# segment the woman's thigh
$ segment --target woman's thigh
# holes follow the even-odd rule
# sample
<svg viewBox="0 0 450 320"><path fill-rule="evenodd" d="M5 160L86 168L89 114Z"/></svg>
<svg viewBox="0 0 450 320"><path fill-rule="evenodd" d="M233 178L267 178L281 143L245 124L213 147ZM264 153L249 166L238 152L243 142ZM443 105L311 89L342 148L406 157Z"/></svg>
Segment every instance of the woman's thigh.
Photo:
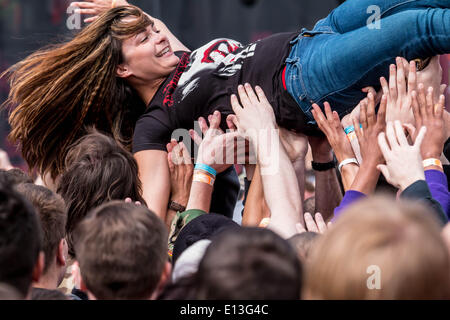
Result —
<svg viewBox="0 0 450 320"><path fill-rule="evenodd" d="M361 88L368 86L379 87L379 78L383 76L388 77L389 64L394 63L397 56L402 56L409 60L434 56L439 54L450 53L450 9L428 9L426 10L414 10L404 11L392 16L382 19L380 29L370 29L365 27L343 34L320 34L310 38L301 39L304 50L301 54L300 59L302 66L301 78L308 100L319 103L328 100L341 115L348 113L363 97Z"/></svg>
<svg viewBox="0 0 450 320"><path fill-rule="evenodd" d="M330 15L320 23L330 25L335 32L344 33L355 30L373 23L375 18L379 18L382 19L405 10L435 8L450 8L450 0L348 0L332 11Z"/></svg>

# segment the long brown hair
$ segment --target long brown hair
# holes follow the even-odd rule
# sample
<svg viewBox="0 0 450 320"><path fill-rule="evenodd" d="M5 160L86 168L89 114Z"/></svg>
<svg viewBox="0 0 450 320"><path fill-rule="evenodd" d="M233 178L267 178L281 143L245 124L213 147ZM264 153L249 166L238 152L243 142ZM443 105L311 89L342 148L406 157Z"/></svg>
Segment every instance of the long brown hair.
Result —
<svg viewBox="0 0 450 320"><path fill-rule="evenodd" d="M94 126L129 147L135 123L146 107L134 91L124 81L116 76L116 68L122 61L122 40L141 32L153 23L148 16L135 6L125 6L112 9L103 14L94 22L83 30L70 42L52 46L39 50L10 68L0 76L8 75L11 90L5 106L15 108L8 119L12 128L8 138L14 143L19 143L24 158L31 169L36 168L40 174L50 173L53 179L63 171L65 156L70 145L86 133L86 127ZM132 16L135 19L124 19Z"/></svg>

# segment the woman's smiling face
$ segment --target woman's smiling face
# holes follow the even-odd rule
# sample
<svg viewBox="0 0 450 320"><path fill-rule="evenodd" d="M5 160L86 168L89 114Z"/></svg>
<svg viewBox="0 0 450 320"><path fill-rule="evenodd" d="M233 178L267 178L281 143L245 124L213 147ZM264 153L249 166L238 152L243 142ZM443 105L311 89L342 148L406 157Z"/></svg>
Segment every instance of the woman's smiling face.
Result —
<svg viewBox="0 0 450 320"><path fill-rule="evenodd" d="M119 77L125 78L134 77L137 81L145 83L160 79L165 78L173 71L179 62L179 58L173 53L168 37L155 28L154 24L151 24L143 31L127 39L122 42L122 50L123 62L119 67L117 72Z"/></svg>

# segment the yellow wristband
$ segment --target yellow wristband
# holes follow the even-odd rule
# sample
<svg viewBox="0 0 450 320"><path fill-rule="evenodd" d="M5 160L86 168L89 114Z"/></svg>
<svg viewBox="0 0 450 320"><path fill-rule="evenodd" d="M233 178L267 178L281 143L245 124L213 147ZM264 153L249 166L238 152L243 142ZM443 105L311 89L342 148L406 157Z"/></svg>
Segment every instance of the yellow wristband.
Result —
<svg viewBox="0 0 450 320"><path fill-rule="evenodd" d="M193 182L199 182L209 184L210 186L214 186L215 180L209 175L201 171L195 171L194 174L193 178Z"/></svg>
<svg viewBox="0 0 450 320"><path fill-rule="evenodd" d="M441 168L443 168L442 164L440 160L435 158L428 158L430 159L423 160L423 167L425 168L431 166L437 166Z"/></svg>
<svg viewBox="0 0 450 320"><path fill-rule="evenodd" d="M271 218L266 218L262 219L262 220L259 225L259 228L267 228L269 225L271 221Z"/></svg>
<svg viewBox="0 0 450 320"><path fill-rule="evenodd" d="M115 8L116 4L116 1L118 0L112 0L111 8Z"/></svg>
<svg viewBox="0 0 450 320"><path fill-rule="evenodd" d="M357 132L353 131L349 133L348 132L347 136L350 142L355 139L357 138L356 133Z"/></svg>

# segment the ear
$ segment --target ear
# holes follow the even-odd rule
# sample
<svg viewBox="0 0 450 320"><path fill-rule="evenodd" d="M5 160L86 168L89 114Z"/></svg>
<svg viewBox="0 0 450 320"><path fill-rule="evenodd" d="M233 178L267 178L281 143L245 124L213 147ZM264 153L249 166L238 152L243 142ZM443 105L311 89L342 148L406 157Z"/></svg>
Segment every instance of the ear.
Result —
<svg viewBox="0 0 450 320"><path fill-rule="evenodd" d="M156 300L156 299L165 286L169 281L171 277L172 269L172 265L170 262L166 262L159 282L157 287L153 293L151 297L152 300Z"/></svg>
<svg viewBox="0 0 450 320"><path fill-rule="evenodd" d="M66 260L68 249L67 243L65 239L61 239L60 243L59 243L57 252L56 256L56 260L57 264L58 265L63 267L66 266Z"/></svg>
<svg viewBox="0 0 450 320"><path fill-rule="evenodd" d="M43 251L40 251L38 258L35 265L33 269L32 275L32 279L34 282L38 282L42 276L45 264L45 256Z"/></svg>
<svg viewBox="0 0 450 320"><path fill-rule="evenodd" d="M119 64L121 65L118 65L116 71L116 75L121 78L127 78L131 76L132 74L132 73L127 65L123 64Z"/></svg>

